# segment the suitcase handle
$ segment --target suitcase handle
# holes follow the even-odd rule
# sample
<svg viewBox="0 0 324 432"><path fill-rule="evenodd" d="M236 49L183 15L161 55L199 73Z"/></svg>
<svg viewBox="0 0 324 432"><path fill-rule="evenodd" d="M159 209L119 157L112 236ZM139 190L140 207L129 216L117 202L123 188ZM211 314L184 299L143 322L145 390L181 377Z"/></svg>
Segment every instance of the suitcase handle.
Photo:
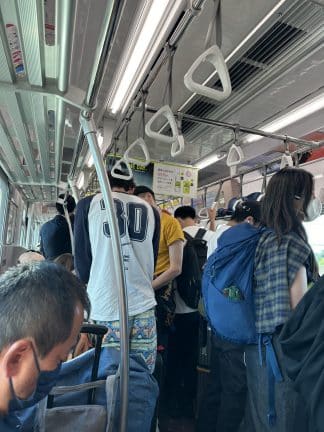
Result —
<svg viewBox="0 0 324 432"><path fill-rule="evenodd" d="M85 323L87 324L83 324L80 331L82 333L93 334L99 336L104 336L107 332L107 327L103 325L93 324Z"/></svg>

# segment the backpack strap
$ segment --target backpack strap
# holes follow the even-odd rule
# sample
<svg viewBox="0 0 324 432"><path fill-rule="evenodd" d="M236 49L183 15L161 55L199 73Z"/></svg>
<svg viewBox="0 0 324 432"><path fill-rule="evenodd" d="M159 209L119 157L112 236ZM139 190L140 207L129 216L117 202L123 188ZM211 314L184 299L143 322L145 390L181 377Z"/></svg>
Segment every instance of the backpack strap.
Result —
<svg viewBox="0 0 324 432"><path fill-rule="evenodd" d="M196 234L194 238L200 240L202 240L206 232L206 229L202 228L199 228L199 229Z"/></svg>
<svg viewBox="0 0 324 432"><path fill-rule="evenodd" d="M262 345L266 346L265 347L266 353L266 363L268 379L268 415L267 413L269 427L273 427L276 422L275 397L275 382L283 382L283 377L279 367L277 358L276 353L273 346L272 339L272 335L266 334L259 334L259 347L260 365L262 365Z"/></svg>
<svg viewBox="0 0 324 432"><path fill-rule="evenodd" d="M193 240L193 237L185 231L183 231L185 239L190 241Z"/></svg>

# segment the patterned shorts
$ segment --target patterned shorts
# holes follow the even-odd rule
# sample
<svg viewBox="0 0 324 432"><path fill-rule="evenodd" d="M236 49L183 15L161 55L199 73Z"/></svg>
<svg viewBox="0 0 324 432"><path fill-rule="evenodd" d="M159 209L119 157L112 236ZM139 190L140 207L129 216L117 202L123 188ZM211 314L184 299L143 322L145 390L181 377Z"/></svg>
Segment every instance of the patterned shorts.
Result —
<svg viewBox="0 0 324 432"><path fill-rule="evenodd" d="M154 308L137 315L129 317L130 343L130 354L138 354L142 356L152 374L155 366L157 344L155 311ZM98 324L104 325L109 329L103 340L103 346L113 348L120 349L120 331L119 320L113 321L100 321L96 320L97 325Z"/></svg>

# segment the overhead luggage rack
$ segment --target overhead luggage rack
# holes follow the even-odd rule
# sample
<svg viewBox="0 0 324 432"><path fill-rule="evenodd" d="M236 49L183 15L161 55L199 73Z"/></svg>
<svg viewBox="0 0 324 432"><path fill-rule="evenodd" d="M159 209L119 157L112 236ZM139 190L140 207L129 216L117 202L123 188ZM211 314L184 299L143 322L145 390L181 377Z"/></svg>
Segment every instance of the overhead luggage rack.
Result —
<svg viewBox="0 0 324 432"><path fill-rule="evenodd" d="M41 200L52 201L56 199L57 191L56 187L61 179L60 167L62 162L66 108L64 102L55 96L66 92L68 88L72 41L73 35L72 31L75 12L75 1L63 2L32 0L19 0L15 2L4 0L0 5L0 125L1 165L11 182L18 186L27 201Z"/></svg>
<svg viewBox="0 0 324 432"><path fill-rule="evenodd" d="M3 0L0 4L0 165L11 183L15 184L27 201L55 201L59 186L67 183L79 130L78 118L80 110L85 108L87 84L102 22L107 18L107 26L112 17L104 15L101 7L95 8L92 0L85 5L73 0L66 1L48 0ZM87 37L94 21L97 27L91 30L91 38ZM109 7L102 0L95 5ZM80 49L80 36L84 33L84 39ZM84 54L91 47L90 53ZM85 39L88 45L84 46Z"/></svg>

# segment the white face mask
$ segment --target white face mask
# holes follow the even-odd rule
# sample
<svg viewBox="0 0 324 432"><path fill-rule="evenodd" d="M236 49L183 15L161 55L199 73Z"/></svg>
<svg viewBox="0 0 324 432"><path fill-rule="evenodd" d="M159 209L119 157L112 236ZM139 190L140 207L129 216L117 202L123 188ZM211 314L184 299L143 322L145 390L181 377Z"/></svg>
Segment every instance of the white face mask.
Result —
<svg viewBox="0 0 324 432"><path fill-rule="evenodd" d="M305 222L309 222L314 220L318 217L320 216L322 208L322 204L320 200L316 197L315 197L313 198L312 198L307 208L305 218Z"/></svg>

